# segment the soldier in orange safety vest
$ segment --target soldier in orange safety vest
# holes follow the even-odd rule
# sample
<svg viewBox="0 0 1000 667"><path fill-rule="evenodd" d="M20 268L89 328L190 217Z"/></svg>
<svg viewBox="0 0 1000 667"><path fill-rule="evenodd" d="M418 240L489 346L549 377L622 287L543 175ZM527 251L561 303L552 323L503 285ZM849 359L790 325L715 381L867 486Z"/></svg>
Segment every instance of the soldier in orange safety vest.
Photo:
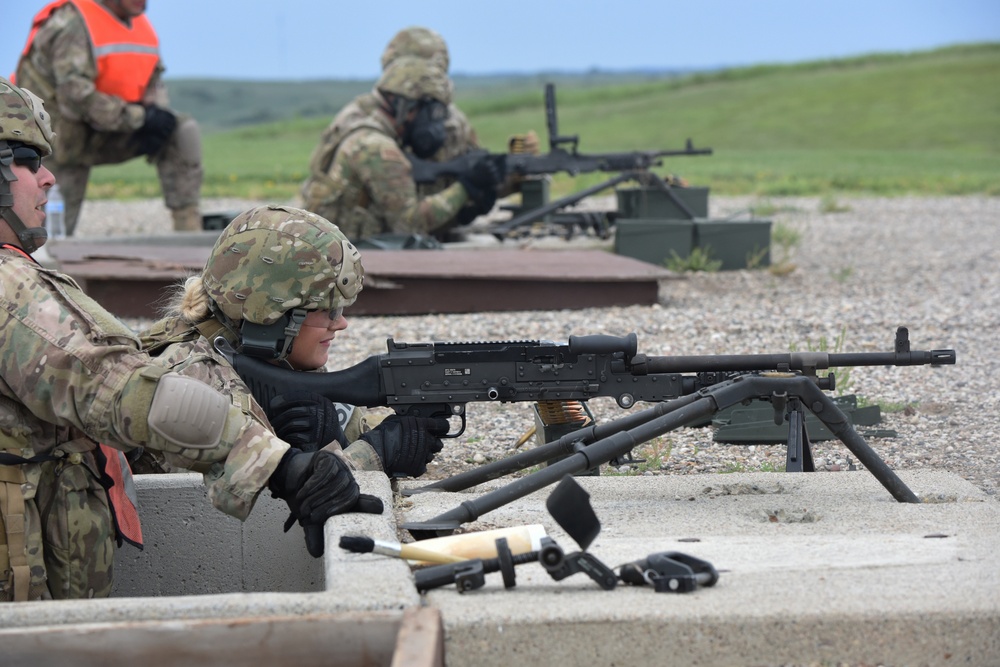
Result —
<svg viewBox="0 0 1000 667"><path fill-rule="evenodd" d="M45 6L35 17L15 74L15 83L34 92L46 102L56 136L50 165L57 178L65 200L65 231L71 236L76 228L92 166L121 163L143 155L157 168L165 202L177 231L201 231L200 193L203 177L200 130L193 118L172 112L161 77L163 70L156 33L145 14L147 0L56 0Z"/></svg>

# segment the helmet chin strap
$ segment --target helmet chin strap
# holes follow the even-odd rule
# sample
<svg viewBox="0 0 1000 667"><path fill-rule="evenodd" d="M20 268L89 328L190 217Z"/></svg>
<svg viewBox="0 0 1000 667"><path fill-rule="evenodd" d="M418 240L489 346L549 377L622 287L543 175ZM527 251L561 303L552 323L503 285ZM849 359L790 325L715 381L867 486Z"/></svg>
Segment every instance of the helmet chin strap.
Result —
<svg viewBox="0 0 1000 667"><path fill-rule="evenodd" d="M11 167L13 163L13 150L4 142L0 148L0 218L7 222L11 229L16 235L23 249L30 254L39 249L48 238L47 230L43 227L29 228L25 225L13 210L14 202L10 186L11 182L18 180Z"/></svg>
<svg viewBox="0 0 1000 667"><path fill-rule="evenodd" d="M294 339L298 334L307 313L306 309L294 308L276 321L268 325L262 325L243 320L239 328L240 351L247 355L270 360L284 360L291 351Z"/></svg>
<svg viewBox="0 0 1000 667"><path fill-rule="evenodd" d="M300 330L308 311L298 308L290 310L286 317L286 325L283 332L284 336L284 340L282 348L277 357L278 360L284 360L292 350L292 345Z"/></svg>
<svg viewBox="0 0 1000 667"><path fill-rule="evenodd" d="M43 246L48 237L47 230L41 227L33 228L27 228L20 219L14 212L12 208L0 207L0 217L2 217L16 234L21 246L27 253L32 254Z"/></svg>

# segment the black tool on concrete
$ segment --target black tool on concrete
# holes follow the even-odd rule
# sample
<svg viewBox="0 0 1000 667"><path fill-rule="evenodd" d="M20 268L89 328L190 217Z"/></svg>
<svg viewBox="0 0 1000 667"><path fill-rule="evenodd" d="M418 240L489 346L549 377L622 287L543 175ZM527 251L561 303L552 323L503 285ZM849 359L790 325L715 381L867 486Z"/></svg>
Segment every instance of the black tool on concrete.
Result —
<svg viewBox="0 0 1000 667"><path fill-rule="evenodd" d="M537 561L542 551L534 551L523 554L513 555L510 550L506 538L498 538L496 542L498 557L488 559L473 559L457 563L432 566L420 569L414 573L416 587L420 593L454 583L460 593L480 588L485 585L485 574L501 571L506 589L516 586L516 577L514 567L519 564Z"/></svg>
<svg viewBox="0 0 1000 667"><path fill-rule="evenodd" d="M543 537L539 560L548 573L554 580L559 581L577 573L582 573L586 574L605 590L611 590L616 587L618 578L614 571L590 553L581 551L565 554L551 538Z"/></svg>
<svg viewBox="0 0 1000 667"><path fill-rule="evenodd" d="M653 585L655 592L690 592L696 590L698 586L714 586L719 577L717 570L708 562L680 552L669 551L651 554L645 559L621 565L620 574L622 581L634 585Z"/></svg>
<svg viewBox="0 0 1000 667"><path fill-rule="evenodd" d="M601 524L592 507L589 494L576 482L572 476L566 475L557 485L546 501L546 507L550 514L557 522L583 550L587 549L599 533L601 529Z"/></svg>

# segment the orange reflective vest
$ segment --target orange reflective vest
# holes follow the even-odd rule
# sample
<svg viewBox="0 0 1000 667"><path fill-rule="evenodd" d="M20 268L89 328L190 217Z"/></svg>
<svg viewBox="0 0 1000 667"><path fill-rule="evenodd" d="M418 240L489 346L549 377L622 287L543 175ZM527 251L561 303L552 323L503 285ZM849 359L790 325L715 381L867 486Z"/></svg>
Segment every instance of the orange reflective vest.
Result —
<svg viewBox="0 0 1000 667"><path fill-rule="evenodd" d="M94 0L56 0L43 8L35 17L22 57L27 55L38 30L49 18L54 11L68 2L72 3L80 13L89 31L97 72L95 84L98 91L121 98L130 103L140 103L159 60L159 41L149 21L144 14L132 19L131 26L127 26L106 7Z"/></svg>

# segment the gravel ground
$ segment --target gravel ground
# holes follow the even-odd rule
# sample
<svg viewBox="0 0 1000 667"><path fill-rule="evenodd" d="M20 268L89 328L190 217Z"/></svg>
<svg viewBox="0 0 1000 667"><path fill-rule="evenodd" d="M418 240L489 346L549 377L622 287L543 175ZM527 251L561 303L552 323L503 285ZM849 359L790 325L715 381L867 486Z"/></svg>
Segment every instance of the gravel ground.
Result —
<svg viewBox="0 0 1000 667"><path fill-rule="evenodd" d="M578 310L350 318L350 327L338 336L334 369L385 351L385 338L401 341L535 339L565 340L572 334L637 332L640 352L652 355L787 353L790 349L810 349L843 336L842 351L891 352L896 327L908 326L913 349L955 348L958 365L942 367L854 368L847 391L884 406L882 428L896 430L897 437L869 438L869 443L893 469L935 468L953 471L994 496L1000 483L997 439L1000 434L1000 343L996 332L1000 329L1000 248L993 234L1000 215L1000 198L974 197L837 198L838 212L823 212L819 198L772 198L763 202L752 197L711 197L712 218L737 215L755 205L770 204L775 229L794 230L801 235L786 261L792 272L781 276L766 270L684 274L664 280L657 305ZM635 451L650 462L638 469L613 471L625 474L687 474L780 469L785 463L784 445L740 446L713 443L710 429L679 429ZM449 443L430 469L428 477L438 477L511 454L516 440L533 425L531 404L470 404L468 432ZM87 202L78 234L168 232L170 221L159 202ZM836 472L858 464L839 441L813 443L817 468ZM600 421L623 414L612 402L598 399L589 406ZM211 199L204 210L238 210L253 202ZM609 207L608 200L591 200L590 207ZM776 261L783 251L771 248Z"/></svg>

